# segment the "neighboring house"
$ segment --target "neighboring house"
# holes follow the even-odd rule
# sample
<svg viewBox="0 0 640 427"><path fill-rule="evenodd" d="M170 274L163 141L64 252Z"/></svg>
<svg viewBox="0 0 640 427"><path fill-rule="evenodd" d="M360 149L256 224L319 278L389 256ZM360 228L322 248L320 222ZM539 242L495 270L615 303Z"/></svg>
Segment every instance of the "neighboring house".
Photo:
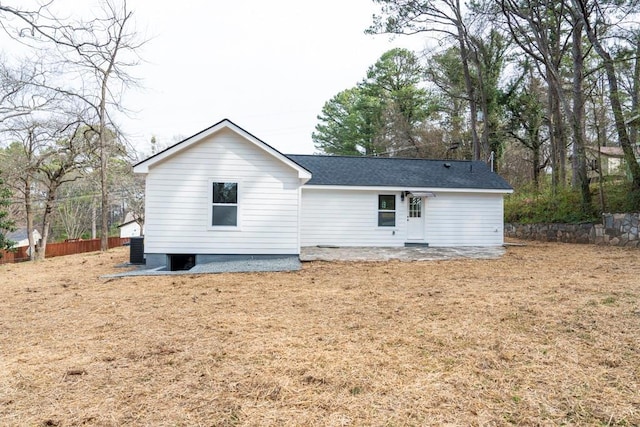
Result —
<svg viewBox="0 0 640 427"><path fill-rule="evenodd" d="M144 225L141 225L140 218L136 218L136 217L132 212L128 212L125 216L123 223L117 226L120 230L120 238L138 237L144 235Z"/></svg>
<svg viewBox="0 0 640 427"><path fill-rule="evenodd" d="M15 242L13 248L25 247L29 246L28 233L27 228L25 227L12 232L7 233L6 238L11 241ZM37 229L34 229L32 234L33 234L34 245L35 243L37 245L42 237L40 233Z"/></svg>
<svg viewBox="0 0 640 427"><path fill-rule="evenodd" d="M628 174L626 165L624 159L624 153L622 147L612 146L605 146L603 147L587 147L586 154L589 166L588 176L590 180L595 181L599 180L600 172L605 177L624 179Z"/></svg>
<svg viewBox="0 0 640 427"><path fill-rule="evenodd" d="M120 238L138 237L142 235L142 228L136 220L132 220L119 225L117 226L120 230Z"/></svg>
<svg viewBox="0 0 640 427"><path fill-rule="evenodd" d="M328 245L343 246L402 246L408 244L439 246L497 246L503 244L503 195L513 191L509 185L482 162L366 157L284 155L229 120L223 121L135 165L134 172L146 174L145 237L144 249L147 265L178 269L194 260L196 264L223 259L298 256L302 246Z"/></svg>

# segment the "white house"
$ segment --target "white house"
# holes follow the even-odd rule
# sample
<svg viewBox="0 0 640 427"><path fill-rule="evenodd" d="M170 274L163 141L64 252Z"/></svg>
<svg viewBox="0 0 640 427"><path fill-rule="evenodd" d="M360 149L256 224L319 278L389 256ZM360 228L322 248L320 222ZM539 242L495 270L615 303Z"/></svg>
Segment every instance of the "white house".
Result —
<svg viewBox="0 0 640 427"><path fill-rule="evenodd" d="M229 120L225 120L135 165L134 172L146 174L145 236L144 249L148 266L166 266L170 269L222 259L298 256L302 246L330 245L341 246L397 246L410 245L453 246L497 246L503 244L503 195L513 191L509 185L482 162L368 157L284 155Z"/></svg>
<svg viewBox="0 0 640 427"><path fill-rule="evenodd" d="M14 248L25 247L29 245L27 228L21 228L15 231L7 233L6 238L11 241L15 242L13 246ZM37 245L42 237L40 233L37 229L33 229L33 241Z"/></svg>
<svg viewBox="0 0 640 427"><path fill-rule="evenodd" d="M590 180L597 181L601 176L610 179L624 179L627 174L627 168L622 147L614 146L605 146L601 147L586 147L586 155L589 167L588 174ZM636 154L636 158L640 161L640 155ZM637 154L637 145L636 152Z"/></svg>
<svg viewBox="0 0 640 427"><path fill-rule="evenodd" d="M130 220L117 226L120 230L120 238L138 237L142 235L142 228L139 223L135 220Z"/></svg>

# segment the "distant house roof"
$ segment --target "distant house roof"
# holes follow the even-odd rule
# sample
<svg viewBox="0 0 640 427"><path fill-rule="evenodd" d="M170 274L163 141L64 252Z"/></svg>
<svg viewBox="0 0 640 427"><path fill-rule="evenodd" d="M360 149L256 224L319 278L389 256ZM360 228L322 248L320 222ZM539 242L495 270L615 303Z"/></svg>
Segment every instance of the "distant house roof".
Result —
<svg viewBox="0 0 640 427"><path fill-rule="evenodd" d="M18 241L24 240L28 238L28 232L26 228L21 228L14 231L7 233L6 236L7 239L16 242L20 242Z"/></svg>
<svg viewBox="0 0 640 427"><path fill-rule="evenodd" d="M136 215L132 212L127 212L123 221L123 223L122 225L135 221L137 221Z"/></svg>
<svg viewBox="0 0 640 427"><path fill-rule="evenodd" d="M605 146L601 147L587 147L588 150L597 153L599 150L602 155L610 157L620 158L624 158L624 153L622 147L614 146Z"/></svg>
<svg viewBox="0 0 640 427"><path fill-rule="evenodd" d="M320 155L288 155L289 158L312 173L312 178L305 185L354 186L368 186L420 188L462 189L512 191L512 187L499 175L491 171L485 163L480 161L435 160L385 157L330 156Z"/></svg>
<svg viewBox="0 0 640 427"><path fill-rule="evenodd" d="M138 221L136 220L132 220L125 222L117 226L117 228L125 227L126 226L134 223L139 225Z"/></svg>

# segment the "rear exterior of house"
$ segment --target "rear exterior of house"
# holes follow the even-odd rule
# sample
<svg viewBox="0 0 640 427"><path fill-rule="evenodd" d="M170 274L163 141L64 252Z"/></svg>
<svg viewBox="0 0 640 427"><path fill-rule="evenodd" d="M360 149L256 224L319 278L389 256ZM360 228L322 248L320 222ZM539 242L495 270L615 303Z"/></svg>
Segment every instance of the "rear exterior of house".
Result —
<svg viewBox="0 0 640 427"><path fill-rule="evenodd" d="M503 244L503 195L512 191L509 185L482 162L391 158L344 157L339 156L288 156L312 173L312 179L302 188L301 246L402 246L406 245L441 246L498 246Z"/></svg>
<svg viewBox="0 0 640 427"><path fill-rule="evenodd" d="M510 186L482 162L474 162L368 157L284 155L228 120L223 121L135 165L133 171L146 175L144 254L149 267L166 267L172 270L187 269L194 265L218 260L285 257L299 257L300 247L321 245L342 246L497 246L503 244L503 195L512 191Z"/></svg>
<svg viewBox="0 0 640 427"><path fill-rule="evenodd" d="M440 247L469 246L499 246L503 244L503 199L501 194L454 193L436 190L426 197L420 194L405 194L401 191L378 188L366 190L329 190L304 187L302 195L301 246L403 246L418 245ZM395 208L388 212L377 209L382 201L390 198L395 202ZM379 215L387 213L391 218L386 222L380 222Z"/></svg>

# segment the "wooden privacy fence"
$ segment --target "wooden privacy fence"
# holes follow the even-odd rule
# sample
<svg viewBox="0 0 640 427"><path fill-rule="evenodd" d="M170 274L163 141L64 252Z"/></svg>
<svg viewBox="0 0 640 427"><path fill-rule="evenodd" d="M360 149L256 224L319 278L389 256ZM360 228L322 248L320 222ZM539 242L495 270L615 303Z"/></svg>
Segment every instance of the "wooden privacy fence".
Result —
<svg viewBox="0 0 640 427"><path fill-rule="evenodd" d="M0 264L13 263L29 260L29 257L27 253L29 247L21 247L13 251L0 251L0 255L2 255L0 259Z"/></svg>
<svg viewBox="0 0 640 427"><path fill-rule="evenodd" d="M45 257L47 258L88 252L99 251L101 239L90 239L88 240L78 240L55 243L48 243L46 249ZM0 251L2 258L0 258L0 264L25 261L29 259L26 247L21 247L14 252ZM129 242L130 238L110 237L108 240L108 247L111 248L121 246Z"/></svg>

